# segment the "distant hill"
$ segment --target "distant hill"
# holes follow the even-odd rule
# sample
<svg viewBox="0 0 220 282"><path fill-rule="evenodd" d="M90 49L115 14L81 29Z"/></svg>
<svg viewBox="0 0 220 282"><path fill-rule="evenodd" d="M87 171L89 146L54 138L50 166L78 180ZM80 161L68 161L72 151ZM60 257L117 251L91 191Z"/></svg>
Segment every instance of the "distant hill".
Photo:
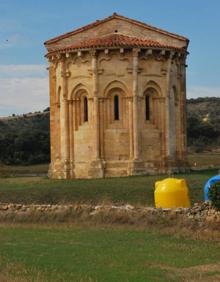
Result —
<svg viewBox="0 0 220 282"><path fill-rule="evenodd" d="M206 149L212 149L220 146L220 98L214 97L208 97L204 98L190 99L187 102L187 127L188 141L188 145L195 149L196 151L200 151Z"/></svg>
<svg viewBox="0 0 220 282"><path fill-rule="evenodd" d="M5 118L0 118L0 162L7 164L27 164L48 163L50 160L50 149L49 116L49 112L47 108L47 111L34 113L25 114L21 116L12 116Z"/></svg>
<svg viewBox="0 0 220 282"><path fill-rule="evenodd" d="M210 122L215 123L218 128L220 128L220 98L214 97L210 97L212 98L203 98L191 99L187 100L187 109L189 114L191 115L196 114L199 118L203 119L207 117Z"/></svg>
<svg viewBox="0 0 220 282"><path fill-rule="evenodd" d="M25 164L48 163L50 160L50 147L49 143L50 138L49 127L49 108L48 108L42 112L32 113L26 114L19 116L14 115L6 118L0 118L0 162L7 164ZM187 100L187 121L188 143L192 150L198 151L207 150L220 147L220 98L199 98L195 99L191 99Z"/></svg>

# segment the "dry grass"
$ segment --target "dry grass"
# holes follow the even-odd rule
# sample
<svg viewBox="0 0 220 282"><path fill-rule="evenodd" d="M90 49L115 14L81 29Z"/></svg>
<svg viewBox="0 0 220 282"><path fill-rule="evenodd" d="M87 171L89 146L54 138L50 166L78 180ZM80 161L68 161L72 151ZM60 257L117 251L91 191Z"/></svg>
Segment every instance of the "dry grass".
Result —
<svg viewBox="0 0 220 282"><path fill-rule="evenodd" d="M166 271L168 277L170 277L171 281L188 282L220 282L220 263L212 264L198 265L190 267L185 267L181 268L168 265L164 264L151 263L147 263L146 267L153 269L160 269ZM0 281L3 282L47 282L51 281L43 272L38 270L30 269L25 268L22 264L18 263L9 263L4 269L4 270L0 272ZM98 282L98 280L90 277L80 278L73 282ZM58 274L56 281L62 282L66 282L64 278Z"/></svg>
<svg viewBox="0 0 220 282"><path fill-rule="evenodd" d="M29 175L46 175L48 171L48 164L27 165L6 165L0 164L0 177L11 177Z"/></svg>
<svg viewBox="0 0 220 282"><path fill-rule="evenodd" d="M192 153L188 154L188 158L190 166L193 168L215 168L220 168L220 153L218 152L204 152L200 153Z"/></svg>
<svg viewBox="0 0 220 282"><path fill-rule="evenodd" d="M169 277L173 280L175 280L181 282L219 282L220 280L220 263L216 263L218 264L212 264L198 265L191 267L189 267L179 268L164 264L152 264L151 267L156 267L166 271L169 273Z"/></svg>
<svg viewBox="0 0 220 282"><path fill-rule="evenodd" d="M6 165L0 164L0 177L10 177L26 175L36 175L47 174L49 165L47 164L25 165ZM220 152L203 152L199 153L189 153L188 156L189 163L191 167L201 168L206 167L212 168L217 167L215 168L220 168Z"/></svg>
<svg viewBox="0 0 220 282"><path fill-rule="evenodd" d="M48 273L45 273L36 269L31 268L31 269L26 267L20 263L8 263L0 273L0 281L3 282L50 282L52 281L67 282L66 279L57 273L55 273L51 272L49 276ZM76 282L94 282L98 281L89 277L85 278L81 278L73 281ZM51 277L56 277L56 281L55 279Z"/></svg>

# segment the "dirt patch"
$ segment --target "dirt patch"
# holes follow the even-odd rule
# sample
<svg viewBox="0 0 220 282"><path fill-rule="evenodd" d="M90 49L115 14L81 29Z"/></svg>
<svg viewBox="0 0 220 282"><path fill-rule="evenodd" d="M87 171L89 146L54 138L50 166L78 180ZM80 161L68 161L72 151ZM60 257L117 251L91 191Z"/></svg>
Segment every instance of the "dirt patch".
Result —
<svg viewBox="0 0 220 282"><path fill-rule="evenodd" d="M159 268L166 271L168 276L169 276L172 281L189 282L198 282L196 281L203 282L219 282L220 280L220 263L216 264L196 265L198 266L179 268L175 267L164 264L153 264L153 263L149 266L152 268Z"/></svg>

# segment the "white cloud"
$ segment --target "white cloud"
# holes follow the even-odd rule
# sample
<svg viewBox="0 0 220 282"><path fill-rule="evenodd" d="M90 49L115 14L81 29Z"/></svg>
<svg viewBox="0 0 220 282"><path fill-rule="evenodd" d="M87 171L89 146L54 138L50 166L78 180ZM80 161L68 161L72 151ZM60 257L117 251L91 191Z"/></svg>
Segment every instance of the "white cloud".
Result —
<svg viewBox="0 0 220 282"><path fill-rule="evenodd" d="M14 113L19 114L37 111L45 109L49 104L49 83L48 79L45 65L0 65L0 116L6 116Z"/></svg>
<svg viewBox="0 0 220 282"><path fill-rule="evenodd" d="M207 97L220 97L220 87L210 87L196 86L192 86L194 87L189 87L187 90L187 98Z"/></svg>
<svg viewBox="0 0 220 282"><path fill-rule="evenodd" d="M47 66L42 64L43 65L0 65L0 116L5 116L13 114L20 114L42 110L49 106L49 84L48 73L46 69ZM190 86L187 91L187 98L206 97L220 97L220 87L212 87L194 86Z"/></svg>

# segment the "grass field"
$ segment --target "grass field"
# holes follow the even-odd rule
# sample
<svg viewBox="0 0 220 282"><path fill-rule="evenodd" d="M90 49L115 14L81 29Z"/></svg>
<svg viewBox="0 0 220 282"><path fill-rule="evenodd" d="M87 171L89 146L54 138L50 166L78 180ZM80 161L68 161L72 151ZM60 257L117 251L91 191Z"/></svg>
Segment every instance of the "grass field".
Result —
<svg viewBox="0 0 220 282"><path fill-rule="evenodd" d="M1 202L28 203L62 203L85 202L96 203L105 201L116 202L125 202L133 204L144 204L153 205L153 198L154 184L156 180L165 178L168 175L152 176L128 177L123 178L84 180L50 180L46 177L28 177L28 175L37 175L46 174L48 167L47 163L42 165L22 166L0 166L0 196ZM217 169L215 170L199 171L188 174L180 174L175 177L186 178L189 184L192 203L202 201L203 197L203 188L206 181L213 175L218 173ZM189 154L188 158L191 166L196 168L203 167L220 167L220 153L203 152L205 153L197 153ZM24 177L12 177L17 175Z"/></svg>
<svg viewBox="0 0 220 282"><path fill-rule="evenodd" d="M5 225L0 227L0 280L3 281L75 281L86 281L90 282L95 281L111 282L120 281L151 281L219 281L220 277L220 243L216 242L192 240L167 235L163 235L158 232L131 230L125 228L89 227L85 228L81 227L72 227L12 226Z"/></svg>
<svg viewBox="0 0 220 282"><path fill-rule="evenodd" d="M192 153L188 154L188 159L190 166L196 168L207 167L211 168L212 167L220 168L220 153L218 152L204 152L200 153Z"/></svg>
<svg viewBox="0 0 220 282"><path fill-rule="evenodd" d="M49 281L54 282L58 281L73 282L124 282L184 281L207 282L220 281L220 241L214 241L189 239L189 234L178 238L177 234L183 234L174 226L174 230L167 235L157 226L137 227L112 224L105 226L98 223L94 226L87 222L82 225L73 224L68 226L63 224L46 226L38 224L32 225L14 225L0 224L0 282L44 282ZM157 176L145 176L84 180L51 180L46 177L8 177L0 178L0 202L28 204L33 203L43 204L88 202L93 203L107 202L116 203L129 203L133 205L148 205L153 206L154 202L153 194L155 181L168 177L166 174ZM178 178L185 178L189 184L191 203L203 201L203 186L209 178L217 173L217 170L196 171L186 174L174 175ZM13 175L23 175L31 173L42 174L48 169L46 165L20 167L0 168L2 176ZM194 155L191 160L192 164L199 157ZM205 158L201 157L201 163L205 164ZM213 155L208 163L213 162Z"/></svg>
<svg viewBox="0 0 220 282"><path fill-rule="evenodd" d="M0 164L0 177L12 177L16 176L33 175L40 175L47 174L49 165L47 164L28 165L6 165Z"/></svg>
<svg viewBox="0 0 220 282"><path fill-rule="evenodd" d="M82 180L52 180L45 177L29 177L7 178L0 178L0 201L6 203L32 203L45 204L85 202L94 203L106 202L121 203L139 204L143 205L147 204L152 206L154 203L153 197L155 181L168 177L167 175L161 175L159 176L138 176L132 177L114 178ZM189 174L179 174L174 176L180 178L185 178L188 182L190 189L190 195L192 203L202 201L203 199L203 189L204 185L209 178L217 173L217 170L209 170L201 172L193 172Z"/></svg>

